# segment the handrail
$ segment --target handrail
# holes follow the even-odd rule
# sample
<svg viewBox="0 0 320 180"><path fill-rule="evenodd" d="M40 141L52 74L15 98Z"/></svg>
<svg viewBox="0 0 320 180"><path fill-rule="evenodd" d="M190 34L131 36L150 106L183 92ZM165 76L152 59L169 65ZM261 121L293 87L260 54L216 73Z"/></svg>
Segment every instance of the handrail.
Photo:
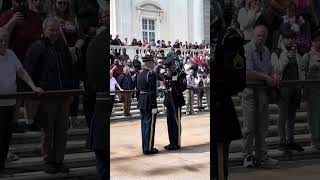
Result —
<svg viewBox="0 0 320 180"><path fill-rule="evenodd" d="M31 91L27 92L7 93L0 94L0 99L10 99L19 98L24 97L22 98L31 97L36 97L40 98L44 97L65 96L73 96L82 95L85 91L82 89L72 89L70 90L64 90L46 91L42 92L44 93L39 94L35 92ZM108 93L106 92L98 92L95 94L100 95L104 95L108 96Z"/></svg>

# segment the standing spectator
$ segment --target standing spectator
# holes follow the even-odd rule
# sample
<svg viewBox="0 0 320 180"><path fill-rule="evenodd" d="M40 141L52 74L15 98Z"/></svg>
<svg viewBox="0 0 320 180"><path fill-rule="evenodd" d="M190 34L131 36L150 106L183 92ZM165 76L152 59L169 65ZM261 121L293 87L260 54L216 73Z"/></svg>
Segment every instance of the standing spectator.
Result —
<svg viewBox="0 0 320 180"><path fill-rule="evenodd" d="M68 46L59 38L60 34L60 23L54 18L50 17L44 20L43 25L44 34L43 38L33 43L27 53L25 66L27 70L38 86L45 90L66 90L74 88L74 80L72 76L72 58ZM71 97L67 96L60 96L62 97L46 98L41 99L40 106L41 112L46 115L40 123L43 132L42 139L42 147L43 157L45 164L45 173L54 174L60 172L65 173L69 172L69 168L63 164L67 139L68 123L68 117Z"/></svg>
<svg viewBox="0 0 320 180"><path fill-rule="evenodd" d="M123 70L124 66L120 64L119 59L116 58L114 61L114 62L110 67L111 71L110 69L110 74L113 74L113 76L117 81L119 77L123 72Z"/></svg>
<svg viewBox="0 0 320 180"><path fill-rule="evenodd" d="M261 11L261 8L259 2L256 1L258 0L246 0L245 7L244 7L239 10L238 17L238 22L240 26L240 28L244 36L245 43L249 42L252 38L253 29L256 21L261 14L260 9Z"/></svg>
<svg viewBox="0 0 320 180"><path fill-rule="evenodd" d="M19 60L12 50L8 49L9 33L6 29L0 28L0 94L13 93L17 93L16 76L17 76L27 83L32 90L36 92L42 92L42 89L35 86L31 78L24 68ZM13 129L13 124L15 117L15 109L16 99L0 99L0 114L1 118L0 125L0 177L5 177L3 176L9 175L5 171L5 164L7 157Z"/></svg>
<svg viewBox="0 0 320 180"><path fill-rule="evenodd" d="M186 92L187 106L186 114L188 115L189 114L194 114L194 110L193 106L194 100L194 92L197 87L196 84L195 79L193 73L194 72L191 68L190 70L189 68L188 75L186 76L187 84L188 91Z"/></svg>
<svg viewBox="0 0 320 180"><path fill-rule="evenodd" d="M123 90L120 86L117 81L113 76L111 72L110 75L110 91L111 101L112 99L111 103L112 107L111 105L111 113L112 111L115 100L115 98L116 92L115 94L116 88L116 87L120 90L122 91Z"/></svg>
<svg viewBox="0 0 320 180"><path fill-rule="evenodd" d="M99 12L98 16L99 20L99 28L97 28L96 33L98 35L107 28L109 22L108 17L107 10L100 9Z"/></svg>
<svg viewBox="0 0 320 180"><path fill-rule="evenodd" d="M320 99L319 92L319 86L306 86L304 90L307 106L307 112L308 116L309 128L311 134L311 138L312 146L317 149L320 150L320 126L319 119L320 121L319 110ZM313 33L312 38L312 44L311 51L307 53L303 56L302 61L304 65L304 74L306 78L306 80L319 80L320 78L320 70L319 72L320 64L320 31L318 30Z"/></svg>
<svg viewBox="0 0 320 180"><path fill-rule="evenodd" d="M0 17L0 26L7 28L11 35L9 42L9 48L13 50L22 64L24 64L26 53L30 45L36 40L40 39L42 31L42 22L45 16L45 15L42 11L43 0L37 1L33 1L27 6L27 0L12 0L12 8L2 13ZM28 98L24 101L26 117L24 117L28 119L28 123L33 122L29 127L35 126L35 122L34 119L38 110L37 105L38 103ZM17 90L22 91L26 90L25 84L19 79L17 79ZM17 106L17 112L22 103L22 100L18 99Z"/></svg>
<svg viewBox="0 0 320 180"><path fill-rule="evenodd" d="M119 57L119 59L125 61L125 62L129 60L129 57L126 53L126 48L122 48L122 53Z"/></svg>
<svg viewBox="0 0 320 180"><path fill-rule="evenodd" d="M278 160L273 159L268 156L266 142L265 140L268 129L268 108L269 102L267 89L256 89L246 88L243 93L242 102L244 117L245 122L244 122L242 150L244 154L244 166L247 167L253 166L262 167L268 167L278 165ZM246 68L247 79L250 81L265 81L269 87L274 87L278 86L279 78L273 71L271 61L271 57L268 48L264 45L267 38L268 31L264 25L259 25L255 27L252 41L245 45ZM253 141L255 138L255 158L252 154L253 150Z"/></svg>
<svg viewBox="0 0 320 180"><path fill-rule="evenodd" d="M280 91L282 96L282 97L279 103L280 112L279 121L279 130L280 140L279 149L283 151L292 150L303 151L303 148L294 141L294 125L296 118L296 110L300 107L301 95L301 89L298 87L281 87ZM301 57L297 51L297 46L295 42L296 34L292 31L283 34L284 39L281 45L281 52L279 56L274 52L271 59L274 71L276 73L279 75L281 80L298 80L302 79L301 66L302 68Z"/></svg>
<svg viewBox="0 0 320 180"><path fill-rule="evenodd" d="M120 86L123 90L133 90L134 88L134 83L130 73L130 69L127 65L123 70L123 74L121 74L118 80L118 82ZM124 112L124 116L131 116L130 110L131 106L132 98L132 92L123 92L122 95L122 99Z"/></svg>
<svg viewBox="0 0 320 180"><path fill-rule="evenodd" d="M204 109L204 107L202 105L202 100L204 93L204 89L202 89L204 85L203 80L203 78L201 73L198 73L197 76L197 78L195 78L195 82L198 89L196 90L197 94L197 102L198 110L200 111Z"/></svg>
<svg viewBox="0 0 320 180"><path fill-rule="evenodd" d="M204 80L204 84L205 90L204 88L206 98L207 106L208 110L210 110L210 74L209 72Z"/></svg>
<svg viewBox="0 0 320 180"><path fill-rule="evenodd" d="M90 37L95 36L99 20L98 19L98 13L100 8L98 2L95 0L96 1L88 0L71 0L72 10L73 14L74 12L76 16L80 26L83 30L82 30L84 34ZM91 39L88 39L89 43Z"/></svg>
<svg viewBox="0 0 320 180"><path fill-rule="evenodd" d="M64 41L69 48L70 53L72 58L73 67L80 67L73 70L77 77L75 81L74 87L78 89L80 88L80 77L84 71L80 68L82 61L81 49L85 43L85 39L83 34L80 29L77 22L77 17L71 14L71 9L69 1L63 0L54 0L54 6L53 11L51 15L56 18L59 23L60 21L61 35ZM78 112L79 104L79 96L73 96L73 101L70 108L71 123L71 128L77 121Z"/></svg>

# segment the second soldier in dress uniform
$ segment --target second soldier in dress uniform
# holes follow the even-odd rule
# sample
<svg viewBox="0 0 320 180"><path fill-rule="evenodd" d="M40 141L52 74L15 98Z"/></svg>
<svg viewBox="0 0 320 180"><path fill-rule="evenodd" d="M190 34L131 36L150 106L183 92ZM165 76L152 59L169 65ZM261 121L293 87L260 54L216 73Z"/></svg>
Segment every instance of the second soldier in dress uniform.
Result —
<svg viewBox="0 0 320 180"><path fill-rule="evenodd" d="M222 45L215 50L215 59L211 65L210 64L213 74L213 85L211 89L213 93L213 107L211 116L212 126L213 127L211 137L211 165L214 180L226 180L228 177L228 162L229 148L231 141L242 138L241 130L236 111L232 100L232 96L236 95L244 89L246 85L246 68L242 36L234 29L229 29L223 38Z"/></svg>
<svg viewBox="0 0 320 180"><path fill-rule="evenodd" d="M175 150L180 149L181 143L181 109L185 104L183 93L186 90L187 86L186 78L186 74L182 71L176 66L176 56L168 56L163 64L167 69L165 78L166 92L165 97L164 104L167 108L167 120L168 132L170 144L164 147L165 149L170 150Z"/></svg>
<svg viewBox="0 0 320 180"><path fill-rule="evenodd" d="M153 70L154 66L155 66L153 56L147 55L144 57L142 57L143 64L143 68L137 77L137 89L140 94L138 100L138 109L140 110L141 120L142 145L143 153L146 154L154 154L159 153L157 149L153 147L154 145L154 140L155 128L157 112L156 89L156 75Z"/></svg>

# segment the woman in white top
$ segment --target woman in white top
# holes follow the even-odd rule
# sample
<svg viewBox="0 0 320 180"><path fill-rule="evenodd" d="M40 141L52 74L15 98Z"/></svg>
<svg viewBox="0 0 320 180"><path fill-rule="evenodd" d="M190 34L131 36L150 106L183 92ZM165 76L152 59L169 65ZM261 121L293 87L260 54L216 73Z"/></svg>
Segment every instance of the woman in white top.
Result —
<svg viewBox="0 0 320 180"><path fill-rule="evenodd" d="M115 92L116 88L116 85L120 91L124 91L123 90L118 83L115 78L114 78L112 73L110 73L110 88L111 104L111 111L113 108L115 96Z"/></svg>
<svg viewBox="0 0 320 180"><path fill-rule="evenodd" d="M27 72L23 67L20 62L20 61L12 50L8 49L9 33L6 29L0 27L0 94L9 94L16 93L17 89L16 78L17 76L27 83L30 88L34 91L39 93L44 91L40 88L35 86L35 85L31 78ZM0 99L0 119L1 117L0 124L0 177L6 177L7 173L4 172L6 159L12 134L12 126L14 119L15 115L15 111L16 99Z"/></svg>
<svg viewBox="0 0 320 180"><path fill-rule="evenodd" d="M239 10L238 17L238 22L240 26L240 28L244 36L244 40L247 42L251 40L252 38L254 26L256 21L261 14L261 6L257 0L246 0L245 7L244 7Z"/></svg>

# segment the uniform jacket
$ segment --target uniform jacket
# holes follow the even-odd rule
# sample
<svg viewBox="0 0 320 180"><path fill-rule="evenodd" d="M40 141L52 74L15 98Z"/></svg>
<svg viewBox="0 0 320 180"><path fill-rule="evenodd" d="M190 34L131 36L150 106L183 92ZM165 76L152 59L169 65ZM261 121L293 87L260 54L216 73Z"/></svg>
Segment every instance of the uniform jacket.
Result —
<svg viewBox="0 0 320 180"><path fill-rule="evenodd" d="M231 97L235 92L239 92L243 90L245 86L245 81L242 80L246 78L246 70L244 53L241 54L243 67L239 66L242 69L235 68L234 56L230 56L223 48L218 48L216 52L216 57L214 61L211 65L213 70L213 86L211 91L213 91L213 95L211 100L213 103L213 108L211 112L212 121L213 125L213 135L211 136L214 142L226 142L242 138L241 130L236 111ZM240 85L239 82L243 82Z"/></svg>
<svg viewBox="0 0 320 180"><path fill-rule="evenodd" d="M154 108L157 108L156 93L156 75L152 70L148 69L144 69L138 74L137 79L137 89L140 93L138 101L138 109L147 111L151 111L153 107ZM145 92L149 92L147 93L143 93L143 91Z"/></svg>
<svg viewBox="0 0 320 180"><path fill-rule="evenodd" d="M97 150L103 150L107 151L109 148L109 135L108 131L109 127L110 112L111 100L107 92L109 91L109 78L108 71L107 54L105 53L105 49L108 43L105 39L109 36L109 32L105 29L103 32L93 39L89 45L87 52L87 58L88 60L87 65L88 77L88 81L90 88L95 92L106 92L105 94L96 96L96 100L93 117L91 121L90 130L89 128L88 144L92 149Z"/></svg>

